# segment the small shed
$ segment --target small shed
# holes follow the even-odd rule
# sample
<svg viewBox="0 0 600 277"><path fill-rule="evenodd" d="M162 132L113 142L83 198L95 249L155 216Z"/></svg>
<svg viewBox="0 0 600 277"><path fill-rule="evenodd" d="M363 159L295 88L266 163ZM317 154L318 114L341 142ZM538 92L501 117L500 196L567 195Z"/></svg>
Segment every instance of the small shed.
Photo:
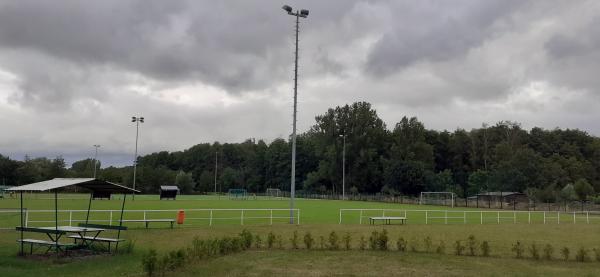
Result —
<svg viewBox="0 0 600 277"><path fill-rule="evenodd" d="M170 199L175 200L177 195L179 191L179 189L177 186L173 186L163 185L165 186L160 186L160 200L166 199Z"/></svg>

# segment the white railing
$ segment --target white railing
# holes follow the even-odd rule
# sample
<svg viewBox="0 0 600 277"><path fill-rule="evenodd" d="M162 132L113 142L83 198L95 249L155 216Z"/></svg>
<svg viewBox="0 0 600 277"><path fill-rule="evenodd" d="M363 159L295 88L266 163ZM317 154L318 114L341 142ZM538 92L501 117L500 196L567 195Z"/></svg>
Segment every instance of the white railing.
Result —
<svg viewBox="0 0 600 277"><path fill-rule="evenodd" d="M270 224L281 222L285 219L286 224L293 218L296 224L300 225L300 209L293 209L292 214L290 209L175 209L171 210L124 210L123 220L170 219L176 219L178 211L184 211L185 215L185 219L183 225L206 225L211 226L223 221L230 221L239 222L240 225L249 224ZM24 210L24 222L25 226L49 224L55 223L55 210ZM88 222L110 224L108 225L118 224L121 214L121 210L90 210L90 213ZM87 210L58 210L58 220L59 224L72 225L86 221ZM20 215L20 210L0 210L0 229L11 229L19 225Z"/></svg>
<svg viewBox="0 0 600 277"><path fill-rule="evenodd" d="M339 209L339 224L348 222L362 224L364 218L368 218L376 216L402 216L407 218L409 222L419 224L486 224L493 223L497 224L506 223L547 224L554 223L558 224L563 223L583 223L588 224L595 221L600 223L600 213L587 211L579 212L537 211L494 211L472 210L467 211L453 210L418 210L396 209Z"/></svg>

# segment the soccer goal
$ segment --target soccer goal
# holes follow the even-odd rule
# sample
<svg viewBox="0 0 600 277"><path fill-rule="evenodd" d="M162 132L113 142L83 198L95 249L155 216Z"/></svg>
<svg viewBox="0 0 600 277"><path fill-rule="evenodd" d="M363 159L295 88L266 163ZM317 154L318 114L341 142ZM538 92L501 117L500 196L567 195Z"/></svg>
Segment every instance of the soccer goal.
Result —
<svg viewBox="0 0 600 277"><path fill-rule="evenodd" d="M281 198L282 196L281 190L280 189L272 188L267 188L266 191L266 196L269 198Z"/></svg>
<svg viewBox="0 0 600 277"><path fill-rule="evenodd" d="M420 205L441 205L454 207L455 203L455 193L451 192L421 192L419 202Z"/></svg>
<svg viewBox="0 0 600 277"><path fill-rule="evenodd" d="M246 190L247 189L229 189L228 192L228 196L230 200L247 200L248 198L248 194Z"/></svg>

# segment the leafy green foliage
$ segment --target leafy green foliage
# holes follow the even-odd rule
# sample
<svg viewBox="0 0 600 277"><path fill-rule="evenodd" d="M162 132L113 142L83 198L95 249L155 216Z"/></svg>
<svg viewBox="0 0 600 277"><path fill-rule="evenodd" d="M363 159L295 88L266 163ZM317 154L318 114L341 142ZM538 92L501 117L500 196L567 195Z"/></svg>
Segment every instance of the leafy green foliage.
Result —
<svg viewBox="0 0 600 277"><path fill-rule="evenodd" d="M470 235L467 240L467 246L469 253L470 256L475 256L478 247L478 243L474 235Z"/></svg>
<svg viewBox="0 0 600 277"><path fill-rule="evenodd" d="M314 240L310 232L306 232L303 239L305 247L305 248L309 250L312 249L312 248L314 244Z"/></svg>
<svg viewBox="0 0 600 277"><path fill-rule="evenodd" d="M156 250L152 249L149 250L149 251L142 256L142 264L144 271L147 275L148 276L153 276L157 269L158 264L157 266L158 261L157 254Z"/></svg>
<svg viewBox="0 0 600 277"><path fill-rule="evenodd" d="M569 260L570 255L570 251L568 247L563 247L561 250L561 254L563 258L565 261Z"/></svg>
<svg viewBox="0 0 600 277"><path fill-rule="evenodd" d="M347 232L343 237L342 240L344 247L345 250L351 250L352 246L351 247L352 238L350 234L350 233Z"/></svg>
<svg viewBox="0 0 600 277"><path fill-rule="evenodd" d="M291 239L290 237L290 241L293 249L299 249L299 237L298 232L296 229L293 233L293 235Z"/></svg>
<svg viewBox="0 0 600 277"><path fill-rule="evenodd" d="M576 261L581 262L586 262L588 259L588 250L581 246L577 252L575 257Z"/></svg>
<svg viewBox="0 0 600 277"><path fill-rule="evenodd" d="M455 255L459 256L463 255L464 249L465 251L465 246L463 245L462 244L460 240L456 240L454 246L454 251Z"/></svg>
<svg viewBox="0 0 600 277"><path fill-rule="evenodd" d="M336 232L334 231L332 231L329 236L328 241L328 245L330 250L339 250L340 246L339 245L339 238Z"/></svg>
<svg viewBox="0 0 600 277"><path fill-rule="evenodd" d="M543 249L544 255L544 259L548 260L552 260L553 258L554 251L554 247L550 244L546 244Z"/></svg>
<svg viewBox="0 0 600 277"><path fill-rule="evenodd" d="M534 243L532 243L529 248L529 252L532 259L539 260L540 258L539 250L537 245Z"/></svg>
<svg viewBox="0 0 600 277"><path fill-rule="evenodd" d="M481 255L485 257L489 257L490 256L491 248L489 242L484 240L481 244Z"/></svg>
<svg viewBox="0 0 600 277"><path fill-rule="evenodd" d="M511 250L515 253L515 257L519 259L523 257L524 249L524 248L523 244L519 241L517 241L513 246Z"/></svg>

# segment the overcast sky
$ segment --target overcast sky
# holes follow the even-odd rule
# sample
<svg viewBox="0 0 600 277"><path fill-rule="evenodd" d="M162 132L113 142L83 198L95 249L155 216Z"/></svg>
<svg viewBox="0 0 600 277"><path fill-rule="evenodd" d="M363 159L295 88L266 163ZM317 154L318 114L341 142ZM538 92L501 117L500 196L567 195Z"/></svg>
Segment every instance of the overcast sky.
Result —
<svg viewBox="0 0 600 277"><path fill-rule="evenodd" d="M477 128L484 122L493 124L501 120L519 121L525 127L578 128L595 135L600 135L600 1L447 0L433 1L273 1L257 0L221 1L107 0L97 1L67 0L0 0L0 153L15 158L62 155L68 162L93 156L93 144L100 144L100 159L105 164L131 164L136 132L130 116L145 116L146 122L141 126L140 155L162 150L177 151L204 142L240 142L247 138L265 139L286 138L291 134L294 19L280 8L284 4L310 10L309 18L301 20L298 129L304 133L314 122L314 117L329 108L357 101L369 101L390 128L405 115L418 117L429 129Z"/></svg>

